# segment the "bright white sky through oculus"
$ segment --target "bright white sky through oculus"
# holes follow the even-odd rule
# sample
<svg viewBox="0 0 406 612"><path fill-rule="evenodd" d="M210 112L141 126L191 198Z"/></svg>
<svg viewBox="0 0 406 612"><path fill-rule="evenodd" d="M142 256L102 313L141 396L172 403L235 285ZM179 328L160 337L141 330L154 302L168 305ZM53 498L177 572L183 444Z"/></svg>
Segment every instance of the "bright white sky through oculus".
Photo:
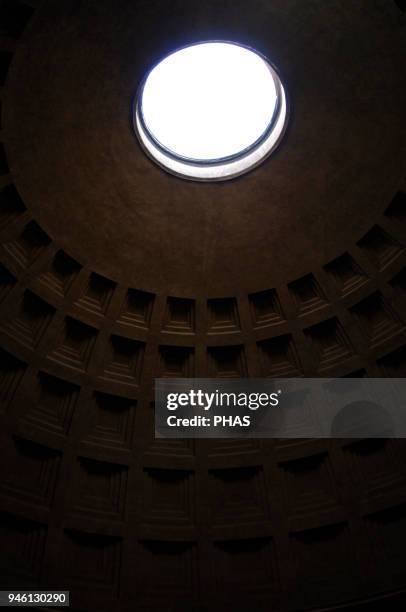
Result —
<svg viewBox="0 0 406 612"><path fill-rule="evenodd" d="M142 112L146 126L155 139L174 154L202 161L221 158L239 153L257 141L263 134L272 119L277 101L277 92L272 74L266 63L260 56L246 48L229 43L203 43L182 49L168 56L152 69L146 80L142 97Z"/></svg>

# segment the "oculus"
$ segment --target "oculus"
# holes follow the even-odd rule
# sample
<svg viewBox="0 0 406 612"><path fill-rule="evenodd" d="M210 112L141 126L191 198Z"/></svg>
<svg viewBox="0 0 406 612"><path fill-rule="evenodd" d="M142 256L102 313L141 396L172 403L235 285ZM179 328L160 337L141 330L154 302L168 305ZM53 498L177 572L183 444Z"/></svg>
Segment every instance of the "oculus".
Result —
<svg viewBox="0 0 406 612"><path fill-rule="evenodd" d="M239 44L230 42L213 41L194 44L175 51L161 60L147 73L140 87L134 103L133 115L135 131L145 152L163 168L186 179L206 181L226 180L245 173L260 163L274 151L281 139L285 130L288 113L287 96L283 85L275 69L266 58L254 50Z"/></svg>

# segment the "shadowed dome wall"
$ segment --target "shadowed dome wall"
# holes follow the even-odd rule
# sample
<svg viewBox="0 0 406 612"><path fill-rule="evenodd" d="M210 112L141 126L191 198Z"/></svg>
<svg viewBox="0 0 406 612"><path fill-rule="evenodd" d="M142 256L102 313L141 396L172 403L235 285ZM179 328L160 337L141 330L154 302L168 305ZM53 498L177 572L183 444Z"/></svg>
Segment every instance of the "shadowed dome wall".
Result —
<svg viewBox="0 0 406 612"><path fill-rule="evenodd" d="M350 609L399 608L406 584L406 453L402 440L298 440L172 441L153 438L153 381L155 377L250 377L329 376L403 377L406 373L406 338L405 33L403 3L291 0L138 2L125 0L75 1L28 1L0 3L1 156L0 197L0 376L2 475L0 490L0 539L10 558L3 561L1 588L70 588L75 610L266 610L329 609L342 605ZM139 83L153 63L176 47L204 39L235 40L259 50L279 67L290 96L292 112L284 142L271 158L247 175L224 184L196 184L166 174L143 154L133 133L130 108Z"/></svg>

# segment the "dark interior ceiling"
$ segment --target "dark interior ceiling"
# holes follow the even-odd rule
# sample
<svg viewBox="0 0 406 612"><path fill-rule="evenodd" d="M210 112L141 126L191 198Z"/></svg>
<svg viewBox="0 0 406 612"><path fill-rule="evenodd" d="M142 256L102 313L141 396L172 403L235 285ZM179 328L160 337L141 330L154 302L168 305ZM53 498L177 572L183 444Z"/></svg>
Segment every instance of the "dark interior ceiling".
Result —
<svg viewBox="0 0 406 612"><path fill-rule="evenodd" d="M4 103L4 133L9 163L24 202L44 229L78 257L103 274L148 291L184 297L220 297L261 290L296 279L342 254L370 229L372 220L383 212L403 182L406 135L403 122L406 103L406 37L395 2L313 2L254 0L247 9L247 0L190 2L101 2L49 2L26 33L10 69ZM285 143L271 160L247 176L226 184L203 184L181 181L157 169L140 150L130 126L131 101L142 78L154 62L171 50L193 41L212 38L241 41L264 53L279 67L292 101L292 115ZM97 231L88 231L97 218Z"/></svg>
<svg viewBox="0 0 406 612"><path fill-rule="evenodd" d="M3 474L0 489L0 538L5 551L0 586L71 588L75 610L246 610L329 609L341 605L356 610L400 609L406 584L406 446L400 441L241 440L209 442L153 439L153 378L160 377L406 376L406 118L406 6L393 0L176 0L28 0L0 2L0 79L1 111L0 156L0 424ZM292 113L285 139L276 153L253 172L230 182L209 185L184 181L162 171L143 154L132 131L131 104L139 83L152 64L175 47L206 39L228 39L250 45L267 56L279 69L291 99Z"/></svg>

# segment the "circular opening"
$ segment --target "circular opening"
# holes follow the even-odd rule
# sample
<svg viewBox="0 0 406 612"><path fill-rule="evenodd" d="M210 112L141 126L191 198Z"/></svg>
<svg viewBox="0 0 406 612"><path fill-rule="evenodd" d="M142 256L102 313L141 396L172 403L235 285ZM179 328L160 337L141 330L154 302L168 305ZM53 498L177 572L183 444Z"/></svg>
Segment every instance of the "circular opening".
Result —
<svg viewBox="0 0 406 612"><path fill-rule="evenodd" d="M287 106L285 91L276 71L263 56L244 46L228 42L203 42L183 48L172 53L159 62L145 77L136 100L134 122L137 135L147 153L164 168L185 178L200 180L223 180L239 175L257 165L274 150L282 137L286 122Z"/></svg>

